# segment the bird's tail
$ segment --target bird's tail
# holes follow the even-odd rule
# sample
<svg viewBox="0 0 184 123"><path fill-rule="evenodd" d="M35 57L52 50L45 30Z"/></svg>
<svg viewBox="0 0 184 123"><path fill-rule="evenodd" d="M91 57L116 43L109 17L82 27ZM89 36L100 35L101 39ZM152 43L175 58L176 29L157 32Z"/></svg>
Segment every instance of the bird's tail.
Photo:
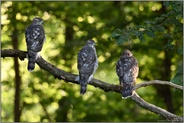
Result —
<svg viewBox="0 0 184 123"><path fill-rule="evenodd" d="M132 96L134 91L133 92L134 85L133 84L129 84L123 83L122 94L122 98L127 98Z"/></svg>
<svg viewBox="0 0 184 123"><path fill-rule="evenodd" d="M37 57L37 52L32 51L28 51L28 69L27 67L28 71L32 72L30 71L34 70L35 66L35 64Z"/></svg>
<svg viewBox="0 0 184 123"><path fill-rule="evenodd" d="M87 83L88 83L86 78L82 76L80 76L79 81L81 87L80 90L80 94L82 95L86 93L87 89Z"/></svg>

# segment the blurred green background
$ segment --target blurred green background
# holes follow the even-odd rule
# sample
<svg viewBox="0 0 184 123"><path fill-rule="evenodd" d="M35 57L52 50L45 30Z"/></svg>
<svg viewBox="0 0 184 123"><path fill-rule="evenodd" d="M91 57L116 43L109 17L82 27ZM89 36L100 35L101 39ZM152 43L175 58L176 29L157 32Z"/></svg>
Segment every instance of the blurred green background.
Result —
<svg viewBox="0 0 184 123"><path fill-rule="evenodd" d="M82 47L88 39L94 39L97 44L96 48L99 62L99 66L93 78L99 79L108 83L119 84L118 78L115 72L115 65L123 50L127 48L131 50L139 63L139 74L137 83L158 79L168 81L172 80L176 84L182 85L183 81L182 73L183 41L183 2L131 2L120 1L98 2L72 2L68 1L62 2L43 2L5 1L1 3L1 49L17 49L26 51L26 45L24 32L26 28L31 22L34 17L41 17L44 21L44 27L46 35L46 41L41 52L41 56L46 60L59 68L71 73L78 74L77 65L77 53ZM147 110L140 107L130 99L122 100L121 95L117 93L106 93L98 88L88 85L88 92L83 96L80 95L79 85L65 82L61 80L56 79L46 71L41 69L36 65L35 70L31 73L27 71L27 59L21 61L16 58L1 58L1 99L2 105L1 114L2 122L10 122L14 121L27 122L53 122L70 121L75 122L84 121L88 122L93 121L99 122L103 121L122 122L148 121L152 122L162 120L163 118ZM137 92L142 98L149 102L167 110L177 115L183 116L183 92L166 86L156 85L138 89ZM161 26L161 31L155 32L155 37L151 34L143 35L146 41L142 41L141 38L130 38L131 40L126 41L118 39L116 33L113 33L116 29L125 30L125 38L129 33L129 29L135 29L139 24L146 28L150 23L153 27L157 25ZM160 21L158 17L163 17Z"/></svg>

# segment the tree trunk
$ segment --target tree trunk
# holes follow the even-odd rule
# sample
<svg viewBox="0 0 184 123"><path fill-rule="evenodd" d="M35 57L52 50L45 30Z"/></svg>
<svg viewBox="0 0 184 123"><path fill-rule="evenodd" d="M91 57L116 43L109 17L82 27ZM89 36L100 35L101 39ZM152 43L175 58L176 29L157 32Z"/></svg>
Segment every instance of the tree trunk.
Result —
<svg viewBox="0 0 184 123"><path fill-rule="evenodd" d="M166 105L168 111L174 113L174 110L173 106L172 97L171 90L169 86L166 86L156 85L156 87L158 95L159 95L163 98ZM172 64L171 63L171 59L172 57L170 56L170 52L169 52L166 50L164 50L165 56L165 58L163 62L164 70L163 74L162 72L162 77L159 79L164 80L166 80L167 81L171 79L171 70L170 68Z"/></svg>
<svg viewBox="0 0 184 123"><path fill-rule="evenodd" d="M56 112L57 115L55 119L57 123L58 122L68 122L68 118L67 115L70 108L70 103L71 105L70 99L68 97L64 97L58 101L59 107L57 111Z"/></svg>
<svg viewBox="0 0 184 123"><path fill-rule="evenodd" d="M16 57L14 57L14 62L15 78L14 80L15 84L15 89L14 104L14 122L19 122L20 120L21 113L20 106L20 93L21 79L19 69L19 65L18 58ZM13 49L18 49L18 35L16 27L15 27L13 31L12 38Z"/></svg>
<svg viewBox="0 0 184 123"><path fill-rule="evenodd" d="M158 85L156 87L158 95L160 95L164 100L164 104L165 102L168 111L174 113L173 103L172 100L172 96L170 88L171 87ZM161 78L159 79L169 81L171 78L171 70L170 68L172 64L171 60L172 58L172 53L170 52L166 49L164 51L165 57L163 63L162 62L164 69L165 70L160 72L164 72L159 74L162 74ZM163 5L163 2L161 2L162 4L162 9L159 11L162 13L166 13L166 9ZM163 45L164 47L167 43L167 39L163 39L164 41L163 40Z"/></svg>
<svg viewBox="0 0 184 123"><path fill-rule="evenodd" d="M74 33L73 26L67 17L65 20L64 20L66 24L65 31L65 40L64 49L67 53L68 50L70 50L69 52L71 53L67 54L69 53L63 54L63 58L66 59L64 60L69 62L65 62L65 66L69 68L70 72L72 72L71 69L72 66L71 61L73 58L75 52L76 54L74 45L71 45L75 42L71 43L72 40L73 42L73 37Z"/></svg>

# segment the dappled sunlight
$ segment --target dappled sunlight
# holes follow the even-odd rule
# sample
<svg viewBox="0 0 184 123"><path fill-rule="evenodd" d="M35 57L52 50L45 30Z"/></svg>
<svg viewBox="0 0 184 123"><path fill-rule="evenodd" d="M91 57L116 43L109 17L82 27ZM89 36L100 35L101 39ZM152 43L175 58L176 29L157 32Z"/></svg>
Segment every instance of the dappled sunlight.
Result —
<svg viewBox="0 0 184 123"><path fill-rule="evenodd" d="M177 70L176 69L176 66L175 65L171 65L170 69L173 71Z"/></svg>
<svg viewBox="0 0 184 123"><path fill-rule="evenodd" d="M143 81L143 80L139 78L139 75L138 78L136 80L136 84L142 83Z"/></svg>
<svg viewBox="0 0 184 123"><path fill-rule="evenodd" d="M87 17L88 23L92 24L95 20L95 18L91 16L89 16Z"/></svg>
<svg viewBox="0 0 184 123"><path fill-rule="evenodd" d="M1 15L1 24L5 25L10 23L10 20L7 20L8 15Z"/></svg>
<svg viewBox="0 0 184 123"><path fill-rule="evenodd" d="M108 52L107 52L104 54L108 57L110 57L112 55Z"/></svg>
<svg viewBox="0 0 184 123"><path fill-rule="evenodd" d="M83 36L85 36L89 33L86 31L78 31L77 30L76 35L80 37Z"/></svg>
<svg viewBox="0 0 184 123"><path fill-rule="evenodd" d="M59 108L59 107L58 103L54 102L53 103L52 102L50 106L48 106L48 112L53 113Z"/></svg>
<svg viewBox="0 0 184 123"><path fill-rule="evenodd" d="M2 83L1 84L1 93L2 91L1 96L1 101L4 103L1 103L1 108L4 110L1 110L1 117L2 117L4 118L0 120L3 122L11 122L13 121L13 117L8 116L12 113L13 115L13 101L11 101L9 100L15 98L13 97L14 95L14 89L6 86ZM10 113L7 113L8 112Z"/></svg>
<svg viewBox="0 0 184 123"><path fill-rule="evenodd" d="M102 78L106 77L106 72L104 71L100 71L99 74L100 77Z"/></svg>
<svg viewBox="0 0 184 123"><path fill-rule="evenodd" d="M12 2L10 1L8 2L3 3L5 4L1 4L1 24L4 25L11 23L9 22L11 21L6 18L8 18L8 14L4 14L8 11L8 7L11 7L12 6Z"/></svg>
<svg viewBox="0 0 184 123"><path fill-rule="evenodd" d="M104 62L105 60L104 55L103 57L102 55L98 57L98 61L100 62Z"/></svg>
<svg viewBox="0 0 184 123"><path fill-rule="evenodd" d="M154 59L150 57L147 55L143 55L140 61L139 62L140 67L141 66L147 64L145 63L149 63L149 64L154 62Z"/></svg>
<svg viewBox="0 0 184 123"><path fill-rule="evenodd" d="M88 84L87 90L88 88L88 92L87 92L83 95L81 95L84 101L86 101L90 99L94 94L94 92L92 91L90 91L92 87L89 85ZM79 90L78 94L80 92Z"/></svg>
<svg viewBox="0 0 184 123"><path fill-rule="evenodd" d="M161 9L162 7L163 6L159 3L153 3L151 6L150 4L152 11L157 11Z"/></svg>
<svg viewBox="0 0 184 123"><path fill-rule="evenodd" d="M41 113L39 112L43 112L41 107L38 103L37 106L36 104L34 110L30 110L32 111L24 109L24 115L20 118L24 121L31 122L39 122L41 118L39 114Z"/></svg>
<svg viewBox="0 0 184 123"><path fill-rule="evenodd" d="M77 71L77 62L73 64L71 69L74 71Z"/></svg>
<svg viewBox="0 0 184 123"><path fill-rule="evenodd" d="M138 60L139 68L139 73L136 84L156 79L170 81L169 79L176 75L178 69L178 65L183 62L182 57L182 30L183 18L179 12L181 8L177 2L166 2L155 1L151 2L129 1L105 1L101 2L95 1L86 1L82 2L74 1L60 1L56 2L52 1L30 1L32 2L3 1L1 7L1 45L2 49L13 49L13 45L22 51L27 51L25 35L25 29L32 21L34 17L39 17L43 19L43 25L46 37L42 50L40 54L46 61L60 69L66 71L69 75L74 74L79 74L77 67L77 56L79 51L88 39L93 39L96 44L96 51L98 59L98 67L93 77L106 83L115 85L119 85L119 79L116 72L116 63L124 49L130 49ZM130 98L123 100L120 93L113 92L106 92L98 87L88 84L87 91L84 95L80 95L80 84L73 83L67 80L73 80L73 77L65 79L59 79L44 69L40 68L38 64L35 64L35 69L31 72L27 71L28 61L26 57L22 62L18 57L19 72L15 73L14 61L14 57L1 58L1 79L2 113L1 112L2 122L15 122L14 116L19 117L14 114L14 106L20 107L21 113L19 122L128 122L141 122L148 121L146 122L158 121L162 117L139 106ZM162 94L158 93L156 86L150 85L151 86L141 87L135 91L146 101L152 104L157 105L167 110L167 105ZM172 89L163 92L167 94L171 93L170 99L175 110L176 115L182 115L183 110L182 103L182 92L177 90ZM14 102L16 87L20 87L19 94L19 105ZM164 66L167 59L170 60L170 66ZM165 50L169 51L166 58ZM115 33L113 32L117 29L120 29ZM18 82L17 76L21 78ZM151 37L154 33L156 37ZM15 81L20 84L15 85ZM162 9L165 5L166 9ZM168 12L171 12L169 16ZM16 113L20 111L16 110Z"/></svg>
<svg viewBox="0 0 184 123"><path fill-rule="evenodd" d="M44 12L43 19L46 20L47 20L51 18L51 16L48 12Z"/></svg>
<svg viewBox="0 0 184 123"><path fill-rule="evenodd" d="M158 58L163 59L164 59L165 55L163 51L161 52L157 55Z"/></svg>
<svg viewBox="0 0 184 123"><path fill-rule="evenodd" d="M106 101L106 95L102 94L100 97L102 101Z"/></svg>
<svg viewBox="0 0 184 123"><path fill-rule="evenodd" d="M84 18L80 17L79 17L76 19L80 22L84 21Z"/></svg>
<svg viewBox="0 0 184 123"><path fill-rule="evenodd" d="M102 37L102 39L106 39L110 36L107 34L103 34Z"/></svg>
<svg viewBox="0 0 184 123"><path fill-rule="evenodd" d="M127 15L126 18L127 21L130 21L134 18L131 16Z"/></svg>
<svg viewBox="0 0 184 123"><path fill-rule="evenodd" d="M7 81L7 77L8 78L14 78L15 74L13 70L14 69L10 69L13 67L12 58L10 61L8 58L4 58L2 59L1 60L1 82L2 82L6 81L4 84L6 84ZM13 84L13 82L10 83Z"/></svg>
<svg viewBox="0 0 184 123"><path fill-rule="evenodd" d="M19 13L16 14L16 19L19 20L27 21L28 17L26 16L24 16Z"/></svg>
<svg viewBox="0 0 184 123"><path fill-rule="evenodd" d="M104 23L100 22L99 22L97 23L96 24L96 28L98 29L102 28L103 25L104 27Z"/></svg>
<svg viewBox="0 0 184 123"><path fill-rule="evenodd" d="M73 28L75 31L79 31L79 26L78 28L75 24L73 27Z"/></svg>
<svg viewBox="0 0 184 123"><path fill-rule="evenodd" d="M139 9L140 11L144 11L144 7L141 5L140 4Z"/></svg>
<svg viewBox="0 0 184 123"><path fill-rule="evenodd" d="M60 90L60 94L64 97L64 96L68 96L68 93L66 91L62 90Z"/></svg>
<svg viewBox="0 0 184 123"><path fill-rule="evenodd" d="M39 97L37 95L33 95L30 97L24 97L24 102L27 104L38 103L39 101Z"/></svg>

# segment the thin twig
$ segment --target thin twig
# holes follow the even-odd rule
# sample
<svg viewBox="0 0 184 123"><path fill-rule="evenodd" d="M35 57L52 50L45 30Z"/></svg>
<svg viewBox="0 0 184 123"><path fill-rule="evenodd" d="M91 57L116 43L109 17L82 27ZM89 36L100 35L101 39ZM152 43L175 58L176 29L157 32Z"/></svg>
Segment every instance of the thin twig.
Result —
<svg viewBox="0 0 184 123"><path fill-rule="evenodd" d="M47 118L48 118L49 122L52 122L52 120L47 110L47 109L43 103L44 102L40 102L41 107L42 105L43 111L44 111Z"/></svg>
<svg viewBox="0 0 184 123"><path fill-rule="evenodd" d="M143 82L139 84L138 84L133 88L136 90L142 87L144 87L155 84L168 85L175 88L182 90L183 90L183 86L177 85L171 82L167 81L156 80L152 80L152 81Z"/></svg>

